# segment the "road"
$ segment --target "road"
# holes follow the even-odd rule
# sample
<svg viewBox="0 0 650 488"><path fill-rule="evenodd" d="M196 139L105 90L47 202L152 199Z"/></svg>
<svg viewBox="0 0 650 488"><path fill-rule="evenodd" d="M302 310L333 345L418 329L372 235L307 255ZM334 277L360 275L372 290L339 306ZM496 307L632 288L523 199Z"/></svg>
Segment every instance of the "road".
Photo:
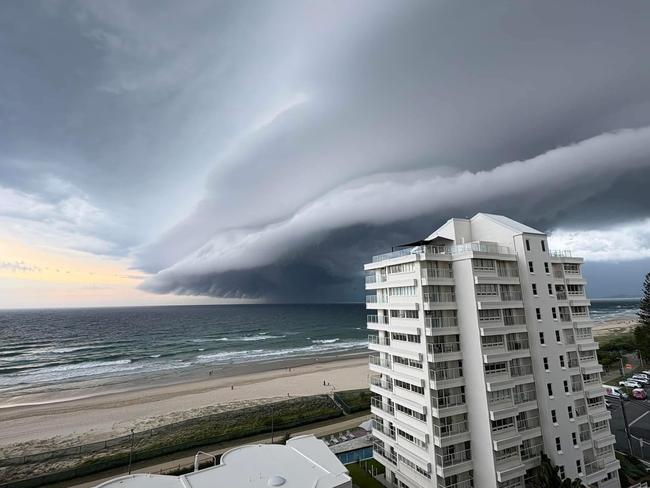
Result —
<svg viewBox="0 0 650 488"><path fill-rule="evenodd" d="M630 428L632 452L635 456L650 461L650 400L631 400L624 403L625 411ZM611 406L610 411L612 412L611 429L616 437L616 449L622 451L629 452L628 441L625 434L623 413L620 401L611 398L607 398ZM642 447L644 439L648 443Z"/></svg>

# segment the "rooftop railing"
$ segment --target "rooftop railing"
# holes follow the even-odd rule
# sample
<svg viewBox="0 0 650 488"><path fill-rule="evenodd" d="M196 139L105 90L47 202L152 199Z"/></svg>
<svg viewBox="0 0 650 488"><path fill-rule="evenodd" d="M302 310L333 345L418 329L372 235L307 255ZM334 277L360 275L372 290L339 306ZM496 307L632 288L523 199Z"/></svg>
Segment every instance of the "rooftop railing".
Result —
<svg viewBox="0 0 650 488"><path fill-rule="evenodd" d="M373 256L372 261L374 263L406 256L420 254L420 255L429 254L458 254L468 252L479 252L493 254L513 255L512 249L506 246L502 246L494 243L479 241L466 243L455 245L445 246L422 245L398 250Z"/></svg>
<svg viewBox="0 0 650 488"><path fill-rule="evenodd" d="M572 252L569 250L551 250L549 254L553 257L572 257Z"/></svg>

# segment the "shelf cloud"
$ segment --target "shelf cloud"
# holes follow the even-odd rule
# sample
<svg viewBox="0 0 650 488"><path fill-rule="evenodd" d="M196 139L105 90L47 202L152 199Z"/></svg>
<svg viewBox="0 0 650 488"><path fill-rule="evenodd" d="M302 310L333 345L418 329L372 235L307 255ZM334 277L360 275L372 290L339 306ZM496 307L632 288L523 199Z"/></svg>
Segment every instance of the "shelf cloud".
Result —
<svg viewBox="0 0 650 488"><path fill-rule="evenodd" d="M602 266L621 260L648 269L650 188L650 64L642 62L650 53L650 5L642 0L615 5L605 1L397 2L379 0L265 3L195 1L187 5L174 2L125 2L7 3L0 5L0 54L7 72L0 81L0 225L33 245L65 247L107 259L124 259L146 277L139 288L152 293L284 301L358 301L363 295L362 266L373 254L425 236L451 216L465 217L481 211L501 213L552 234L551 244L570 247L590 260L594 286L603 286ZM637 275L617 283L617 294L638 288Z"/></svg>

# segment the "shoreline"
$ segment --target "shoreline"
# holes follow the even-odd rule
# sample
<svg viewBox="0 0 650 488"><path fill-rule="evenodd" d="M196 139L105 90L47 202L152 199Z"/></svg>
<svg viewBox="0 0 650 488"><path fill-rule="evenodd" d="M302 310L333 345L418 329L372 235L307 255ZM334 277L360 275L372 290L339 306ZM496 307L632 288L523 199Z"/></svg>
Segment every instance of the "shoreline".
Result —
<svg viewBox="0 0 650 488"><path fill-rule="evenodd" d="M333 391L367 388L369 371L367 351L340 357L333 355L315 358L300 358L257 364L253 371L249 365L237 365L210 375L204 370L203 374L180 382L175 378L166 384L139 384L128 390L107 392L78 399L24 406L12 406L0 409L0 457L30 452L36 452L102 440L126 434L133 428L137 431L217 412L230 410L303 396L329 393Z"/></svg>

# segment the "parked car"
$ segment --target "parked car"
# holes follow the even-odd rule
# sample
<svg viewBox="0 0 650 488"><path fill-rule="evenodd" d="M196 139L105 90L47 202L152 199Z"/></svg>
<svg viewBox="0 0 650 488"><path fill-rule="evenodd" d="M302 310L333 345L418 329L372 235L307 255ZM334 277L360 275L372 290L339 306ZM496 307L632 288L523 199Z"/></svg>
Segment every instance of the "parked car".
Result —
<svg viewBox="0 0 650 488"><path fill-rule="evenodd" d="M645 400L647 398L647 394L645 390L646 389L638 389L638 388L632 390L632 397L635 399Z"/></svg>
<svg viewBox="0 0 650 488"><path fill-rule="evenodd" d="M643 374L644 374L650 378L650 370L645 370L640 373Z"/></svg>
<svg viewBox="0 0 650 488"><path fill-rule="evenodd" d="M619 382L619 386L622 386L630 388L642 388L643 386L642 384L630 378L627 379Z"/></svg>
<svg viewBox="0 0 650 488"><path fill-rule="evenodd" d="M628 400L629 396L620 388L616 386L604 385L603 386L605 390L605 395L608 396L615 398L620 398L624 400Z"/></svg>
<svg viewBox="0 0 650 488"><path fill-rule="evenodd" d="M650 379L644 374L634 374L631 379L640 383L644 386L648 385L650 383Z"/></svg>

